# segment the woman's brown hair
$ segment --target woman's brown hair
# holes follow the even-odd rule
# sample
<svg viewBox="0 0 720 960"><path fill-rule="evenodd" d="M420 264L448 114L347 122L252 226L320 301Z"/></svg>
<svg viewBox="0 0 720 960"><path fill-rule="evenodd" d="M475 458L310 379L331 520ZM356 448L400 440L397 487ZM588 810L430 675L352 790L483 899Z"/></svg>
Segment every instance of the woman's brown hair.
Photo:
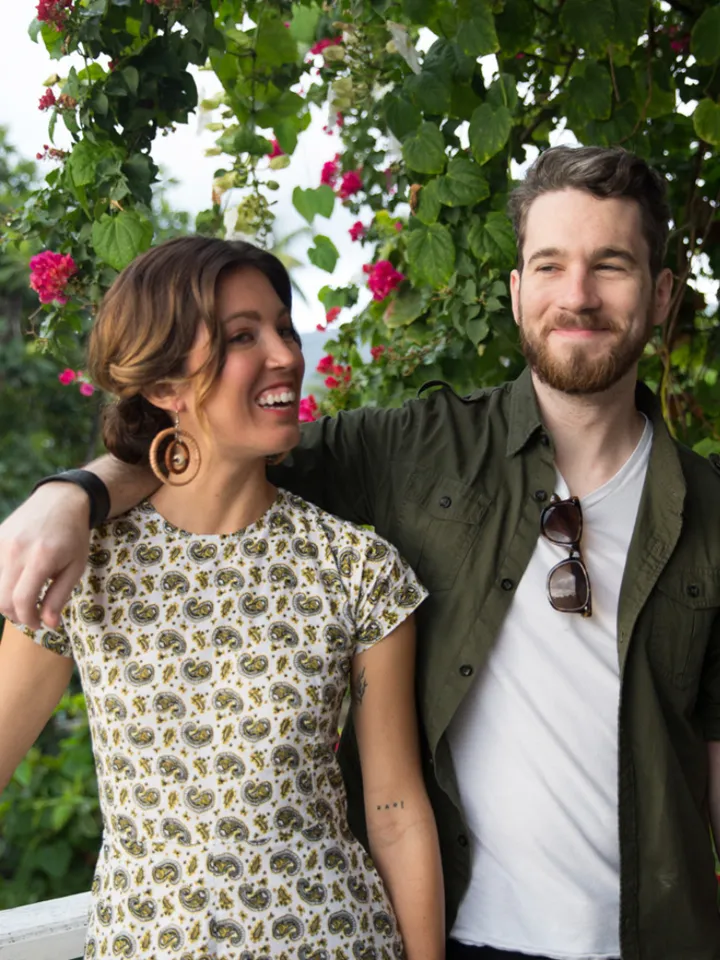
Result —
<svg viewBox="0 0 720 960"><path fill-rule="evenodd" d="M226 353L225 333L215 308L218 283L226 273L248 267L260 270L268 279L283 304L291 311L292 293L288 273L278 258L249 243L196 236L171 239L142 254L120 273L103 300L89 338L88 365L94 383L117 399L105 409L103 437L107 450L126 463L147 464L149 447L155 435L172 424L168 413L150 403L143 395L163 383L179 383L186 379L186 361L196 338L199 324L204 322L209 338L208 357L194 376L199 405L222 370Z"/></svg>

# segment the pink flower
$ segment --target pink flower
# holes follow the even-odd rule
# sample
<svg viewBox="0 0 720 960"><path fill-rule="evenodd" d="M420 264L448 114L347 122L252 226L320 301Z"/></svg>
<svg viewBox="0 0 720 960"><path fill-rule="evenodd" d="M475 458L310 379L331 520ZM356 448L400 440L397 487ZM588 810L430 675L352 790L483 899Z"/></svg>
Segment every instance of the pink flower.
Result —
<svg viewBox="0 0 720 960"><path fill-rule="evenodd" d="M329 309L326 313L326 324L329 324L335 321L339 315L341 311L341 307L336 306Z"/></svg>
<svg viewBox="0 0 720 960"><path fill-rule="evenodd" d="M333 376L328 376L324 382L325 387L329 389L335 389L340 386L340 382Z"/></svg>
<svg viewBox="0 0 720 960"><path fill-rule="evenodd" d="M75 381L77 375L72 369L67 368L58 375L58 379L60 383L64 385L68 385Z"/></svg>
<svg viewBox="0 0 720 960"><path fill-rule="evenodd" d="M319 332L323 332L326 330L326 326L323 324L317 324L315 329Z"/></svg>
<svg viewBox="0 0 720 960"><path fill-rule="evenodd" d="M363 189L363 182L360 174L360 170L346 171L342 176L340 185L337 191L337 195L342 199L347 199L356 193Z"/></svg>
<svg viewBox="0 0 720 960"><path fill-rule="evenodd" d="M46 90L39 100L38 109L42 111L49 109L57 103L55 95L51 88Z"/></svg>
<svg viewBox="0 0 720 960"><path fill-rule="evenodd" d="M328 353L319 361L316 368L317 372L322 374L329 373L333 369L334 363L334 357Z"/></svg>
<svg viewBox="0 0 720 960"><path fill-rule="evenodd" d="M352 241L356 241L360 239L365 236L366 230L365 226L363 225L361 221L356 221L353 225L348 231L350 235Z"/></svg>
<svg viewBox="0 0 720 960"><path fill-rule="evenodd" d="M299 422L311 422L317 419L318 412L318 406L315 397L312 395L301 399L299 406Z"/></svg>
<svg viewBox="0 0 720 960"><path fill-rule="evenodd" d="M400 221L396 221L394 225L394 227L397 232L401 232L403 229L403 223Z"/></svg>
<svg viewBox="0 0 720 960"><path fill-rule="evenodd" d="M373 361L377 361L381 355L385 352L386 348L383 344L378 346L372 347L370 351Z"/></svg>
<svg viewBox="0 0 720 960"><path fill-rule="evenodd" d="M333 186L338 175L338 167L337 156L333 161L329 161L323 164L321 172L321 184Z"/></svg>
<svg viewBox="0 0 720 960"><path fill-rule="evenodd" d="M71 256L49 251L45 251L30 258L30 287L37 292L41 303L50 303L54 301L63 304L68 301L64 291L69 280L77 271L77 267Z"/></svg>
<svg viewBox="0 0 720 960"><path fill-rule="evenodd" d="M281 148L277 139L271 140L272 150L269 155L269 159L272 159L276 157L285 155L283 150Z"/></svg>
<svg viewBox="0 0 720 960"><path fill-rule="evenodd" d="M386 298L392 290L396 288L406 277L394 268L389 260L380 260L372 266L366 264L363 269L368 275L368 286L376 301L380 301Z"/></svg>
<svg viewBox="0 0 720 960"><path fill-rule="evenodd" d="M45 23L52 23L59 32L63 29L68 15L72 10L73 0L39 0L36 10L36 16L39 21Z"/></svg>
<svg viewBox="0 0 720 960"><path fill-rule="evenodd" d="M321 54L327 47L334 45L341 44L343 40L339 37L335 38L325 38L318 41L309 49L308 54L313 56Z"/></svg>
<svg viewBox="0 0 720 960"><path fill-rule="evenodd" d="M90 397L94 394L95 390L94 386L91 384L86 382L80 383L79 390L80 394L86 397Z"/></svg>
<svg viewBox="0 0 720 960"><path fill-rule="evenodd" d="M679 39L671 40L670 47L675 54L682 54L688 48L690 41L689 34Z"/></svg>

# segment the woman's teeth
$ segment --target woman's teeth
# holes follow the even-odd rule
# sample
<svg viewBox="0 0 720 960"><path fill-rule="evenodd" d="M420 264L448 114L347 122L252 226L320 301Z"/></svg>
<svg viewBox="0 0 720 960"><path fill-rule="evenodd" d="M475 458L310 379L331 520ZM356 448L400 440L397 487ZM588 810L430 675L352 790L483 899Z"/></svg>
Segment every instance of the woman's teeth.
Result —
<svg viewBox="0 0 720 960"><path fill-rule="evenodd" d="M281 391L276 393L267 393L258 398L257 403L261 406L270 407L268 406L285 405L295 402L296 397L295 391Z"/></svg>

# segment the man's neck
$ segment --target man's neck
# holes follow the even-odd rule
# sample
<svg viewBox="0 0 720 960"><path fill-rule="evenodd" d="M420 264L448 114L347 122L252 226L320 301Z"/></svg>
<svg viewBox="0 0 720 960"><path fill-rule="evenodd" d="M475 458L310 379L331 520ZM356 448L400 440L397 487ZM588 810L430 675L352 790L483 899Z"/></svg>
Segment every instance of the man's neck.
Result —
<svg viewBox="0 0 720 960"><path fill-rule="evenodd" d="M635 368L610 389L601 393L584 396L571 395L554 389L543 383L533 374L533 382L542 419L554 442L556 466L567 484L573 496L584 497L609 481L632 455L642 435L645 421L635 404L635 387L637 372Z"/></svg>

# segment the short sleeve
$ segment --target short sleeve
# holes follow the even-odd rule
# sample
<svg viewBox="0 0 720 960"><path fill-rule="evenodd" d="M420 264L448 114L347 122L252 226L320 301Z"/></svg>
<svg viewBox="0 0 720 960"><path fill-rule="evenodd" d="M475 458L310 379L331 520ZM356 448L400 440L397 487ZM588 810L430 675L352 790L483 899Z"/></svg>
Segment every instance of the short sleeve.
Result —
<svg viewBox="0 0 720 960"><path fill-rule="evenodd" d="M74 658L72 644L64 626L65 618L63 613L58 630L51 630L44 626L36 631L22 624L16 624L17 629L29 637L37 644L63 657L70 659Z"/></svg>
<svg viewBox="0 0 720 960"><path fill-rule="evenodd" d="M352 614L355 630L354 656L364 652L388 635L417 609L428 594L417 578L414 572L391 544L379 538L371 538L365 548L358 591Z"/></svg>

